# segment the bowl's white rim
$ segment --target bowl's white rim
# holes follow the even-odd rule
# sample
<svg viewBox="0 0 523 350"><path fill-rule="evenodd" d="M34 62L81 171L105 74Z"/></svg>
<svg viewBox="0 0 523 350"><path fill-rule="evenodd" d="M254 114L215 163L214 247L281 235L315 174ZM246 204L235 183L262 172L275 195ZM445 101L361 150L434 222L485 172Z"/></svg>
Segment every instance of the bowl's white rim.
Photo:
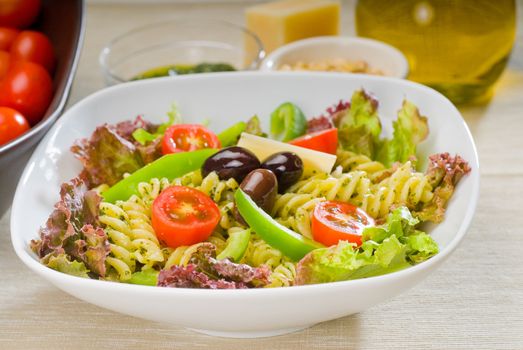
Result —
<svg viewBox="0 0 523 350"><path fill-rule="evenodd" d="M315 293L325 288L345 288L349 285L365 284L371 282L378 284L385 283L390 280L404 278L443 262L456 248L467 232L474 216L479 196L480 175L479 170L479 160L476 147L469 129L465 121L461 118L461 123L467 134L473 150L473 159L468 160L470 164L477 164L476 168L472 168L474 175L470 181L474 180L469 205L459 228L458 232L445 248L432 258L420 264L395 272L378 276L360 279L319 284L294 286L290 288L279 288L216 290L181 288L166 288L111 282L77 277L56 271L41 264L33 254L28 252L29 242L25 242L16 235L17 229L16 215L23 207L23 198L21 194L21 189L32 168L31 164L36 161L36 156L53 136L56 131L63 123L74 115L76 111L100 96L114 90L124 90L135 85L154 85L158 82L173 79L196 80L219 79L223 77L237 76L238 78L263 75L268 76L286 76L292 77L312 75L318 76L337 76L341 79L354 79L392 81L396 84L412 86L438 96L442 102L448 105L460 118L461 114L449 100L440 93L426 86L413 82L397 78L361 74L355 75L319 72L221 72L219 73L208 73L184 76L159 78L130 82L104 88L84 98L68 110L55 124L38 146L28 163L18 183L13 203L10 220L11 225L11 242L18 257L32 270L50 281L60 280L65 283L92 287L96 285L100 288L119 290L126 290L130 292L167 293L178 296L213 296L223 298L243 296L244 297L288 293Z"/></svg>

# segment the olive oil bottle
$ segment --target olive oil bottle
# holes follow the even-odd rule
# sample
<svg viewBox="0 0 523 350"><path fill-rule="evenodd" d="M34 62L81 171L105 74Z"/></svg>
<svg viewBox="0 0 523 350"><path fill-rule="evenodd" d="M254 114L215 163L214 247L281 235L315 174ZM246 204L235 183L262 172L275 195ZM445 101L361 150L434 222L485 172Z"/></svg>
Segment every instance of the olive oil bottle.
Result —
<svg viewBox="0 0 523 350"><path fill-rule="evenodd" d="M490 97L493 85L505 68L514 42L516 21L515 0L403 0L399 1L381 0L359 0L356 7L356 29L358 35L384 41L400 49L407 57L410 67L409 79L431 86L440 91L456 103L480 102Z"/></svg>

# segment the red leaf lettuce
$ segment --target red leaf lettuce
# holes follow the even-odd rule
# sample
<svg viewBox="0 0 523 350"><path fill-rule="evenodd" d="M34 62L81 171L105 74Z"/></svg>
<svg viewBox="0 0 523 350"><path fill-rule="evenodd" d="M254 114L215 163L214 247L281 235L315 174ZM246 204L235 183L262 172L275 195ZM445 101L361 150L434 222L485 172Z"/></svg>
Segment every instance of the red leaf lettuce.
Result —
<svg viewBox="0 0 523 350"><path fill-rule="evenodd" d="M57 270L76 275L86 275L89 270L94 277L105 277L105 260L109 252L109 244L107 237L98 220L98 208L101 198L95 191L88 191L85 182L76 177L69 182L62 184L60 194L61 200L55 204L55 208L48 219L44 227L40 228L40 239L31 241L31 247L44 264Z"/></svg>
<svg viewBox="0 0 523 350"><path fill-rule="evenodd" d="M248 265L234 263L227 259L219 260L216 259L216 247L211 243L203 243L195 252L187 266L174 266L167 270L161 270L158 279L158 286L180 288L224 289L241 289L266 286L269 282L270 271L267 266L262 266L255 268Z"/></svg>

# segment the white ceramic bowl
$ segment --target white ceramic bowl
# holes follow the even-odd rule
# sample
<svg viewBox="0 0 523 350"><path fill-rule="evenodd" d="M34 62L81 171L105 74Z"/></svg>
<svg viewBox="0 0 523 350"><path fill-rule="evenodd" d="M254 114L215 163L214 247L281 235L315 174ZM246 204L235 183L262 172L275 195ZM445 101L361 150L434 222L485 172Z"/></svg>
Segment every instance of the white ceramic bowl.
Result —
<svg viewBox="0 0 523 350"><path fill-rule="evenodd" d="M409 289L437 268L453 251L464 236L473 216L478 198L479 179L478 160L474 144L466 125L456 108L443 96L430 88L404 80L360 75L339 75L319 73L245 73L219 73L188 76L175 79L164 78L121 84L98 92L86 98L67 111L58 121L35 151L20 180L12 207L11 222L12 243L19 258L32 270L64 291L83 300L108 309L134 316L161 322L167 322L219 336L242 337L272 336L308 327L314 324L359 312ZM41 265L29 247L30 240L36 238L38 229L46 220L59 196L59 184L77 175L81 168L80 163L73 158L69 148L75 139L89 136L96 126L106 122L113 123L142 114L148 119L160 122L173 101L177 101L186 122L210 121L210 127L218 131L236 122L258 113L267 129L270 112L283 101L292 101L298 105L310 116L319 114L328 106L343 98L349 98L354 90L362 87L373 92L380 100L380 113L390 134L390 123L405 97L415 103L425 115L429 116L430 136L419 149L422 155L446 151L459 154L470 162L472 172L461 181L450 203L445 221L429 229L442 251L430 260L405 270L382 276L335 283L272 289L228 290L207 290L163 288L124 284L79 278L58 272Z"/></svg>
<svg viewBox="0 0 523 350"><path fill-rule="evenodd" d="M293 64L300 61L304 62L321 61L333 59L345 59L351 61L366 61L372 69L378 69L382 71L385 76L401 78L406 78L409 71L409 67L406 57L396 48L383 42L371 39L364 38L329 36L324 37L318 37L301 40L282 46L268 55L262 62L260 70L265 71L277 71L282 64Z"/></svg>

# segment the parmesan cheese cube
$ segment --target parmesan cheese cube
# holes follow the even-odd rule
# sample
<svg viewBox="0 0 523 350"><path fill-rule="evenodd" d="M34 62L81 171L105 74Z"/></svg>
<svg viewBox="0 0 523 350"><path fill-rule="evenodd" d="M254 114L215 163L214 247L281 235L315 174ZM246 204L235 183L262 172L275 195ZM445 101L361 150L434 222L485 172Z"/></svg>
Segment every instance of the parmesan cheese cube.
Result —
<svg viewBox="0 0 523 350"><path fill-rule="evenodd" d="M340 23L340 6L339 2L330 0L287 0L285 1L279 1L253 6L246 10L246 25L248 29L256 34L262 42L267 54L279 47L287 43L306 38L317 36L339 35ZM251 42L246 41L246 52L251 53L256 50ZM245 57L252 57L249 54Z"/></svg>

